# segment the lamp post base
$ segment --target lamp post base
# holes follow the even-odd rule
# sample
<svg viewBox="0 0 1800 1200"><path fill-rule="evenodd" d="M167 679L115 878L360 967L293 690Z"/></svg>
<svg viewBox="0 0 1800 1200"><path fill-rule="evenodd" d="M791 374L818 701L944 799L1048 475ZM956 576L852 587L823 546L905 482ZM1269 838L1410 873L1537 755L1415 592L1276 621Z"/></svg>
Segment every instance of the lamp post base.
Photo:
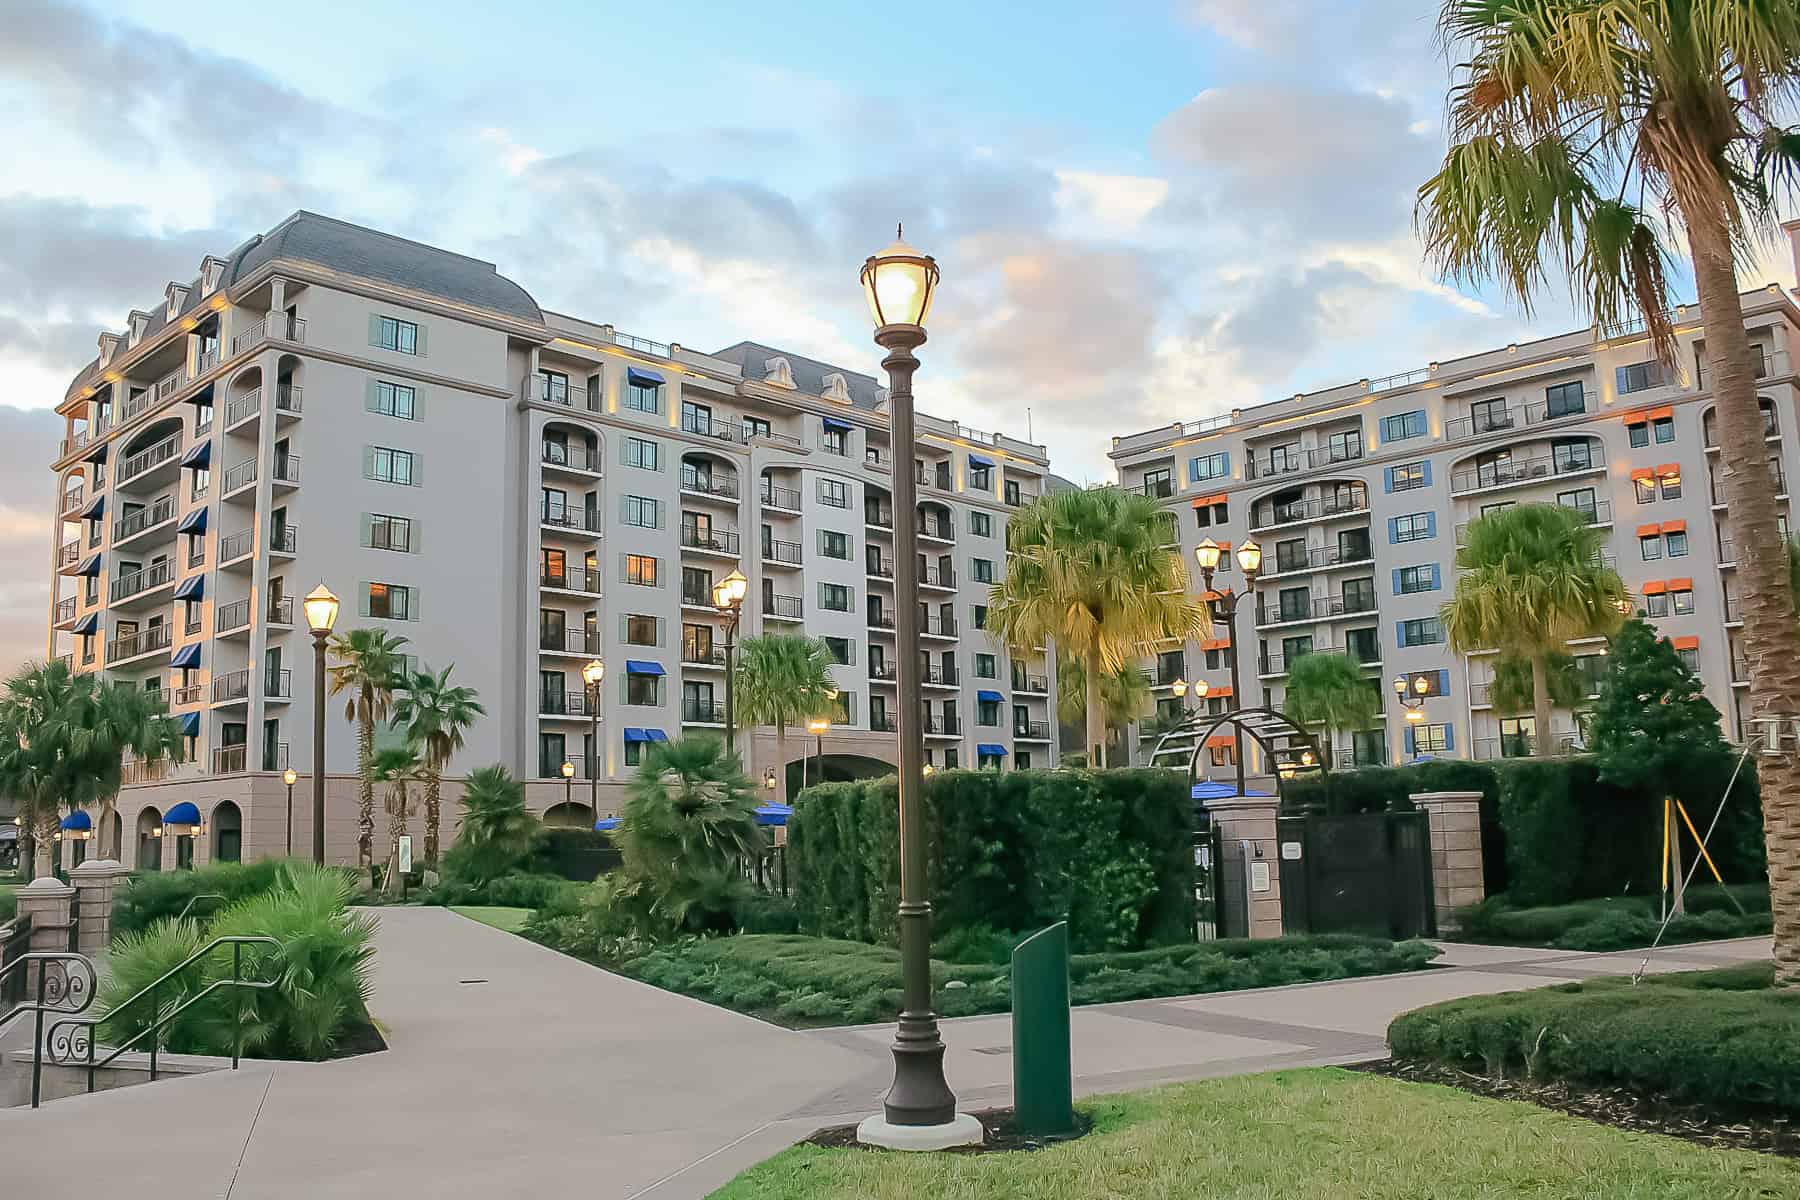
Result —
<svg viewBox="0 0 1800 1200"><path fill-rule="evenodd" d="M862 1144L898 1151L938 1151L981 1144L984 1139L984 1128L978 1119L968 1114L956 1114L949 1122L935 1125L896 1125L888 1121L884 1114L868 1117L857 1126L857 1140Z"/></svg>

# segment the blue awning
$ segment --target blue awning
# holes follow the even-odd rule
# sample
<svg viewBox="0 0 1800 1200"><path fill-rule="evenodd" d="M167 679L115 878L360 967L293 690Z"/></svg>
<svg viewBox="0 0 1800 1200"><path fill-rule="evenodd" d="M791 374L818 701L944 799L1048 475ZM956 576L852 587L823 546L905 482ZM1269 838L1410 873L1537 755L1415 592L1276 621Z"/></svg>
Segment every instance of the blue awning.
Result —
<svg viewBox="0 0 1800 1200"><path fill-rule="evenodd" d="M1003 701L1003 696L996 691L988 690L978 690L978 700L982 702L991 702L998 703Z"/></svg>
<svg viewBox="0 0 1800 1200"><path fill-rule="evenodd" d="M759 825L785 826L793 811L791 806L772 801L759 805L754 811L755 823Z"/></svg>
<svg viewBox="0 0 1800 1200"><path fill-rule="evenodd" d="M173 594L173 599L182 600L199 599L203 594L205 575L194 575L181 581Z"/></svg>
<svg viewBox="0 0 1800 1200"><path fill-rule="evenodd" d="M98 519L103 515L105 506L105 495L100 495L93 498L80 513L81 517L85 519Z"/></svg>
<svg viewBox="0 0 1800 1200"><path fill-rule="evenodd" d="M182 457L180 465L184 468L204 468L208 466L210 458L211 441L203 441L190 448Z"/></svg>
<svg viewBox="0 0 1800 1200"><path fill-rule="evenodd" d="M654 676L662 676L666 673L662 665L653 661L643 660L627 660L626 669L628 674Z"/></svg>
<svg viewBox="0 0 1800 1200"><path fill-rule="evenodd" d="M164 816L164 825L199 825L201 821L201 815L196 805L191 802L180 802L170 808Z"/></svg>
<svg viewBox="0 0 1800 1200"><path fill-rule="evenodd" d="M994 461L986 456L971 453L966 457L970 465L982 466L991 468L995 466Z"/></svg>
<svg viewBox="0 0 1800 1200"><path fill-rule="evenodd" d="M177 528L177 533L203 533L207 527L209 508L202 507L192 511L182 518Z"/></svg>
<svg viewBox="0 0 1800 1200"><path fill-rule="evenodd" d="M196 642L182 647L176 651L171 661L171 666L175 668L190 669L198 667L200 663L203 643Z"/></svg>
<svg viewBox="0 0 1800 1200"><path fill-rule="evenodd" d="M668 735L663 730L656 728L647 728L643 731L647 736L647 740L654 742L665 743L669 741Z"/></svg>
<svg viewBox="0 0 1800 1200"><path fill-rule="evenodd" d="M617 829L621 823L620 819L616 817L607 817L596 821L593 828L597 831L609 832Z"/></svg>
<svg viewBox="0 0 1800 1200"><path fill-rule="evenodd" d="M64 818L61 823L61 829L72 831L86 831L92 828L90 815L84 810L76 810Z"/></svg>
<svg viewBox="0 0 1800 1200"><path fill-rule="evenodd" d="M830 431L847 432L851 431L853 427L851 423L837 418L827 416L822 418L822 425L824 429Z"/></svg>
<svg viewBox="0 0 1800 1200"><path fill-rule="evenodd" d="M1234 784L1209 781L1202 781L1192 785L1191 794L1192 799L1201 801L1236 797L1238 793ZM1244 795L1252 797L1269 797L1271 793L1250 789Z"/></svg>
<svg viewBox="0 0 1800 1200"><path fill-rule="evenodd" d="M72 633L78 635L92 634L97 631L99 619L99 613L89 613L78 621L71 629Z"/></svg>
<svg viewBox="0 0 1800 1200"><path fill-rule="evenodd" d="M180 715L180 726L182 737L198 737L200 733L201 719L201 714L197 712L191 712Z"/></svg>
<svg viewBox="0 0 1800 1200"><path fill-rule="evenodd" d="M633 367L628 369L627 374L629 382L640 386L653 387L662 385L665 381L664 376L658 372L650 369Z"/></svg>
<svg viewBox="0 0 1800 1200"><path fill-rule="evenodd" d="M977 746L978 754L984 756L1006 756L1008 752L1007 748L1001 744L985 743Z"/></svg>
<svg viewBox="0 0 1800 1200"><path fill-rule="evenodd" d="M96 576L100 573L101 555L92 555L81 564L76 573L79 576L91 577Z"/></svg>
<svg viewBox="0 0 1800 1200"><path fill-rule="evenodd" d="M665 742L669 740L667 735L662 729L650 728L626 727L623 732L624 742L631 743Z"/></svg>
<svg viewBox="0 0 1800 1200"><path fill-rule="evenodd" d="M86 461L95 462L103 462L107 459L110 442L103 441L95 445L86 456Z"/></svg>

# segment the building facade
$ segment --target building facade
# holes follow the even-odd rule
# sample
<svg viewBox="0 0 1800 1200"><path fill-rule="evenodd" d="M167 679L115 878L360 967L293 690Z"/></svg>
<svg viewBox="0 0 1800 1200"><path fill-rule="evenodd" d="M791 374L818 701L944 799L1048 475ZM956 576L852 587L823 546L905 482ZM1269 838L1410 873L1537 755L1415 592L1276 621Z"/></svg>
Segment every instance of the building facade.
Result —
<svg viewBox="0 0 1800 1200"><path fill-rule="evenodd" d="M1616 566L1639 607L1699 674L1733 738L1742 737L1747 684L1714 418L1697 307L1678 309L1679 366L1664 370L1640 327L1611 333L1582 330L1219 415L1114 439L1111 453L1121 485L1162 499L1191 574L1194 548L1208 536L1226 548L1215 586L1245 591L1230 551L1252 537L1263 550L1261 575L1239 605L1235 631L1218 626L1214 641L1168 647L1147 665L1158 717L1169 718L1196 701L1174 697L1174 682L1205 680L1213 712L1231 707L1228 646L1238 639L1243 706L1282 706L1288 669L1305 654L1332 651L1358 659L1382 699L1383 713L1369 729L1338 731L1331 759L1340 766L1410 761L1422 755L1482 759L1526 754L1540 735L1530 714L1498 711L1491 699L1496 653L1452 654L1437 614L1455 588L1455 553L1470 520L1520 502L1555 503L1577 510L1606 534L1605 562ZM1793 298L1774 286L1744 295L1745 321L1754 346L1768 455L1787 513L1785 480L1800 470L1793 349L1800 318ZM1604 667L1604 638L1571 641L1568 650L1591 682ZM1562 745L1581 744L1577 716L1559 710L1547 735ZM1222 734L1202 748L1202 763L1226 773L1234 752ZM1398 677L1423 701L1423 720L1408 720L1392 689Z"/></svg>
<svg viewBox="0 0 1800 1200"><path fill-rule="evenodd" d="M313 648L297 600L322 581L342 600L337 630L374 626L406 638L411 658L477 690L488 710L449 769L445 838L453 831L457 777L472 766L501 762L527 781L531 806L551 821L583 825L616 810L645 745L689 731L724 733L725 619L712 604L711 584L737 568L751 581L738 636L805 631L831 648L840 704L822 750L845 770L895 761L897 656L914 652L925 668L927 760L941 767L1051 764L1054 667L1044 654L1015 658L983 632L988 585L1004 571L1006 519L1050 480L1045 447L921 414L916 445L898 452L888 439L885 392L872 377L746 341L708 355L545 310L491 264L302 211L166 289L163 304L130 314L127 332L101 334L98 358L72 382L60 406L68 431L56 452L49 655L161 695L183 728L188 760L178 766L130 764L115 826L94 831L99 851L141 868L268 854L311 845ZM924 630L919 647L895 645L891 481L895 468L918 472ZM356 732L329 699L327 842L334 860L354 859L357 838ZM817 746L809 733L789 730L780 762L773 730L739 731L748 767L779 796ZM204 821L192 838L162 837L165 814L190 801ZM606 666L596 697L580 673L593 658ZM283 770L301 775L290 819Z"/></svg>

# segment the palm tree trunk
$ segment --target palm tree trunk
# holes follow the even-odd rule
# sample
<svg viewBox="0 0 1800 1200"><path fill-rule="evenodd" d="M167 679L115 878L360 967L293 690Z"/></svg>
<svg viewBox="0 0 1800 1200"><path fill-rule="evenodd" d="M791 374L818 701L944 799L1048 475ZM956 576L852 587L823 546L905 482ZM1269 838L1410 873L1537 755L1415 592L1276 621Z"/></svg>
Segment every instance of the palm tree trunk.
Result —
<svg viewBox="0 0 1800 1200"><path fill-rule="evenodd" d="M776 722L778 793L783 804L791 803L788 797L788 786L787 763L785 748L785 722Z"/></svg>
<svg viewBox="0 0 1800 1200"><path fill-rule="evenodd" d="M424 862L435 867L438 857L440 834L441 804L441 771L435 766L430 770L426 783L426 818L427 824L424 846Z"/></svg>
<svg viewBox="0 0 1800 1200"><path fill-rule="evenodd" d="M1532 673L1534 728L1532 752L1533 756L1544 757L1550 755L1552 742L1551 730L1552 706L1549 689L1548 658L1543 654L1533 654L1530 659Z"/></svg>
<svg viewBox="0 0 1800 1200"><path fill-rule="evenodd" d="M1101 665L1098 653L1090 653L1086 667L1086 740L1089 748L1088 766L1091 770L1105 767L1107 759L1106 734L1101 694L1100 673Z"/></svg>
<svg viewBox="0 0 1800 1200"><path fill-rule="evenodd" d="M58 823L56 811L53 807L47 814L40 814L34 843L34 878L44 878L53 875L56 869L55 853L61 846L54 838Z"/></svg>
<svg viewBox="0 0 1800 1200"><path fill-rule="evenodd" d="M1731 242L1723 215L1713 207L1683 204L1706 338L1706 352L1717 414L1727 524L1737 549L1737 576L1747 661L1751 676L1749 710L1756 717L1791 717L1800 713L1800 627L1788 581L1786 550L1778 531L1774 482L1765 465L1768 456L1755 389ZM1773 921L1776 985L1800 989L1800 755L1769 745L1758 760Z"/></svg>
<svg viewBox="0 0 1800 1200"><path fill-rule="evenodd" d="M365 709L359 720L359 832L359 866L365 868L371 865L374 821L374 802L372 768L373 742L373 722Z"/></svg>
<svg viewBox="0 0 1800 1200"><path fill-rule="evenodd" d="M400 890L399 872L400 860L399 852L400 840L407 832L407 816L408 798L405 784L397 781L391 790L389 801L390 808L389 817L390 852L383 890L385 894L398 894Z"/></svg>

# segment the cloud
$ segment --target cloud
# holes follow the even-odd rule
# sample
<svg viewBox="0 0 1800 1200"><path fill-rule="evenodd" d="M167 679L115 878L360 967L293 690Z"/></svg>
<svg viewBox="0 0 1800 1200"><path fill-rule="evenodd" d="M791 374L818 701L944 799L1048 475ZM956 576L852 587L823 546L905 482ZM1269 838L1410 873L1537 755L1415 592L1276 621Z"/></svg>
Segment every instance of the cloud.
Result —
<svg viewBox="0 0 1800 1200"><path fill-rule="evenodd" d="M1170 184L1166 179L1059 169L1054 174L1059 185L1054 199L1059 208L1096 227L1097 232L1117 235L1131 232L1167 198Z"/></svg>
<svg viewBox="0 0 1800 1200"><path fill-rule="evenodd" d="M0 406L0 673L29 658L41 659L45 650L51 579L49 569L53 521L48 513L55 490L54 476L46 469L65 424L52 410Z"/></svg>
<svg viewBox="0 0 1800 1200"><path fill-rule="evenodd" d="M1290 71L1297 79L1337 78L1384 93L1409 95L1432 104L1441 104L1446 67L1434 44L1436 6L1413 0L1367 0L1338 4L1309 0L1189 0L1187 11L1192 20L1213 30L1240 50L1248 51L1261 70Z"/></svg>

